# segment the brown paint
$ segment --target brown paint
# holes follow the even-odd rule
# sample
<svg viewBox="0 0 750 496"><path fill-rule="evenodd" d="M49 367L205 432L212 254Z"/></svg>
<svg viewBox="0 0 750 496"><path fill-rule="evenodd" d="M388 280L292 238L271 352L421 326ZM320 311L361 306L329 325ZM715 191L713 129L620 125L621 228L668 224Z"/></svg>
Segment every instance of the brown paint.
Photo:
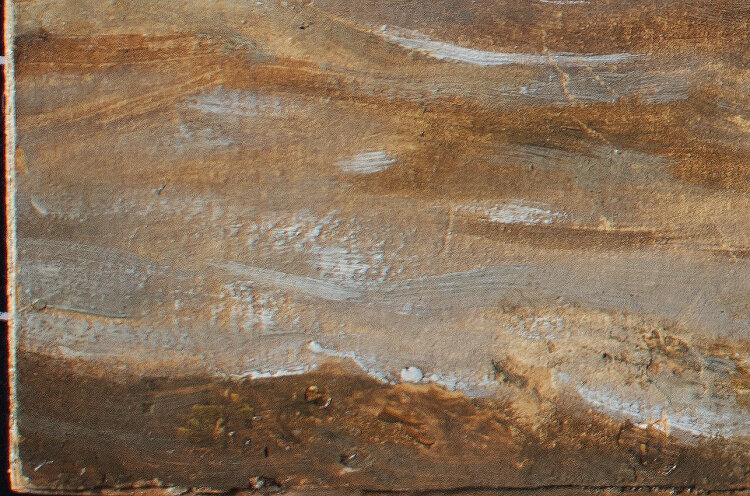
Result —
<svg viewBox="0 0 750 496"><path fill-rule="evenodd" d="M512 488L559 487L602 488L666 486L727 490L747 485L748 455L741 446L718 440L706 440L695 446L684 445L654 427L642 428L581 409L573 399L560 401L547 423L532 429L504 403L467 397L432 385L385 385L359 373L349 362L332 363L319 371L297 376L247 381L224 381L208 377L136 377L112 374L91 365L24 353L19 355L21 446L25 474L33 487L61 490L104 486L132 488L156 478L159 486L210 487L220 490L251 489L251 480L260 477L277 483L286 491L325 487L355 487L372 491L414 488L451 491ZM326 407L305 394L311 386L326 390L332 400ZM202 417L200 432L185 436L197 417ZM207 417L217 417L212 427Z"/></svg>

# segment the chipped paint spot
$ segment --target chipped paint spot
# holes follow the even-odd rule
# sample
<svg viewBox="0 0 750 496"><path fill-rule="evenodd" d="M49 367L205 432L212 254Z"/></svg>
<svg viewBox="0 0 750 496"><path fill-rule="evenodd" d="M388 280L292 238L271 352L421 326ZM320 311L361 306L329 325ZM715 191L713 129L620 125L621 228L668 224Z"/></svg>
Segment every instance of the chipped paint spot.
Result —
<svg viewBox="0 0 750 496"><path fill-rule="evenodd" d="M36 211L41 215L46 217L50 214L49 209L46 207L35 198L31 197L31 204Z"/></svg>
<svg viewBox="0 0 750 496"><path fill-rule="evenodd" d="M308 350L312 352L313 353L323 353L324 349L319 343L315 341L310 341L307 346Z"/></svg>
<svg viewBox="0 0 750 496"><path fill-rule="evenodd" d="M420 382L424 378L424 374L420 368L413 366L408 366L410 367L403 368L400 373L400 377L403 382L409 382L416 383Z"/></svg>

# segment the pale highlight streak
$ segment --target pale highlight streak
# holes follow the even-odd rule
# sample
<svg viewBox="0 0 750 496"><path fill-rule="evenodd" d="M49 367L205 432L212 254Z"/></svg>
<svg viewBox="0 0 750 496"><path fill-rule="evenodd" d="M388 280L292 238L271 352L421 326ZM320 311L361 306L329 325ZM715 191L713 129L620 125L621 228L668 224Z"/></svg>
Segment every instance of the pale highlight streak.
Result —
<svg viewBox="0 0 750 496"><path fill-rule="evenodd" d="M724 407L718 406L714 411L701 407L695 407L677 412L666 413L665 406L650 406L637 399L625 399L604 390L591 388L581 384L576 388L581 397L588 403L603 411L623 415L640 423L650 419L661 417L668 419L668 425L675 428L695 435L732 437L745 434L750 426L750 420L745 419L742 412L730 407Z"/></svg>
<svg viewBox="0 0 750 496"><path fill-rule="evenodd" d="M387 169L392 165L398 161L394 158L389 158L387 151L375 151L371 152L363 152L355 156L349 160L340 161L337 164L343 172L361 174L370 174L383 171Z"/></svg>
<svg viewBox="0 0 750 496"><path fill-rule="evenodd" d="M410 37L392 34L383 31L379 34L386 39L399 45L404 48L418 51L436 59L473 64L484 67L508 65L512 64L533 65L587 66L608 65L629 62L639 58L641 56L627 53L601 54L572 54L564 53L544 55L525 53L513 53L486 51L464 47L449 43L433 40L418 33Z"/></svg>
<svg viewBox="0 0 750 496"><path fill-rule="evenodd" d="M546 204L534 202L515 201L500 205L495 205L491 207L486 207L474 205L469 205L457 207L457 211L467 211L481 216L484 221L497 223L533 225L540 224L551 224L556 221L562 220L566 218L567 214L563 212L558 212L548 209Z"/></svg>
<svg viewBox="0 0 750 496"><path fill-rule="evenodd" d="M355 300L361 297L359 291L328 281L304 276L294 275L272 270L249 266L236 262L219 263L209 262L209 265L226 270L236 275L261 284L266 284L326 300L339 301Z"/></svg>

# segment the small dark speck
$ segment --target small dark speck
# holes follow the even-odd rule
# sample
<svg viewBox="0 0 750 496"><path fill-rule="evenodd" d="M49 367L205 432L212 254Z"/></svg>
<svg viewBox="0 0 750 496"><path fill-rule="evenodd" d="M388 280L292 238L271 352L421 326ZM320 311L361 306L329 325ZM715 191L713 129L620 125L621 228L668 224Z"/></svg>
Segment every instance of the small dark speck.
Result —
<svg viewBox="0 0 750 496"><path fill-rule="evenodd" d="M270 457L269 456L269 450L267 446L265 448L264 446L263 455L266 458Z"/></svg>

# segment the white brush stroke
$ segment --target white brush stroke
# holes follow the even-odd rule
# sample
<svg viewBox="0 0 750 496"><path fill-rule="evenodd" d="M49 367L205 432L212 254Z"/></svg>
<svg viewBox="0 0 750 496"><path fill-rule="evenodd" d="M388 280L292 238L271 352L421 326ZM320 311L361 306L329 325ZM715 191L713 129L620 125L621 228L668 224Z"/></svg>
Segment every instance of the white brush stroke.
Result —
<svg viewBox="0 0 750 496"><path fill-rule="evenodd" d="M313 263L316 270L324 277L342 281L348 283L355 283L359 280L363 280L368 272L373 268L373 264L366 262L373 257L373 254L364 255L340 246L333 246L324 248L317 248L311 251L317 252L317 258Z"/></svg>
<svg viewBox="0 0 750 496"><path fill-rule="evenodd" d="M249 379L271 378L288 376L301 375L317 369L317 365L305 366L304 365L288 369L282 368L274 371L268 370L252 370L238 374L229 374L229 377L236 380Z"/></svg>
<svg viewBox="0 0 750 496"><path fill-rule="evenodd" d="M729 437L746 434L750 428L750 419L740 410L734 408L717 405L711 410L704 407L696 407L678 412L667 412L664 407L649 406L637 399L626 400L617 395L604 390L591 388L581 384L576 388L581 397L588 403L603 411L623 415L641 424L645 423L650 419L658 418L663 416L667 418L669 427L696 435Z"/></svg>
<svg viewBox="0 0 750 496"><path fill-rule="evenodd" d="M547 224L551 224L556 221L566 218L567 214L563 212L557 212L547 208L548 205L529 202L516 201L506 204L487 207L472 205L457 207L459 211L468 211L482 215L485 221L508 224L522 224L526 225Z"/></svg>
<svg viewBox="0 0 750 496"><path fill-rule="evenodd" d="M270 111L275 114L280 113L281 105L279 101L272 102L267 99L259 98L255 93L244 90L227 90L220 86L210 93L205 93L191 97L185 104L189 108L194 109L206 114L216 114L229 116L250 117L258 116L262 112Z"/></svg>
<svg viewBox="0 0 750 496"><path fill-rule="evenodd" d="M433 40L417 32L412 32L412 36L395 35L382 30L378 33L387 40L395 43L404 48L418 51L439 60L443 60L473 64L483 67L500 66L514 64L530 65L573 66L587 66L608 65L634 61L641 56L627 53L601 54L580 54L558 53L545 54L511 53L487 51L463 47L450 43Z"/></svg>
<svg viewBox="0 0 750 496"><path fill-rule="evenodd" d="M266 284L283 289L297 292L325 300L336 301L346 301L358 299L362 296L358 291L333 282L304 276L294 275L272 270L249 266L237 262L217 263L208 261L209 265L226 270L232 273L257 283Z"/></svg>
<svg viewBox="0 0 750 496"><path fill-rule="evenodd" d="M372 174L378 172L384 171L397 162L396 158L389 158L387 151L370 151L361 153L348 160L340 161L337 164L343 172L358 174Z"/></svg>
<svg viewBox="0 0 750 496"><path fill-rule="evenodd" d="M541 223L546 224L550 224L555 220L564 216L558 212L554 212L550 210L542 209L535 207L514 204L510 204L500 208L496 208L489 211L488 220L492 222L532 225Z"/></svg>
<svg viewBox="0 0 750 496"><path fill-rule="evenodd" d="M471 397L485 397L500 386L497 382L485 376L479 380L462 379L453 372L449 372L443 376L433 372L428 378L421 369L411 366L401 370L399 375L402 382L421 383L432 383L440 385L452 391L459 390ZM392 384L398 384L397 380L388 378L394 377L393 371L379 364L375 357L366 358L358 355L353 351L342 351L326 348L316 341L311 341L306 346L307 350L314 354L346 359L350 359L368 375L383 383Z"/></svg>
<svg viewBox="0 0 750 496"><path fill-rule="evenodd" d="M359 356L353 351L344 352L324 347L315 341L310 341L307 346L308 351L317 354L339 358L350 359L365 372L372 377L384 383L394 384L394 382L388 379L385 373L374 368L376 362L374 358L366 359Z"/></svg>

